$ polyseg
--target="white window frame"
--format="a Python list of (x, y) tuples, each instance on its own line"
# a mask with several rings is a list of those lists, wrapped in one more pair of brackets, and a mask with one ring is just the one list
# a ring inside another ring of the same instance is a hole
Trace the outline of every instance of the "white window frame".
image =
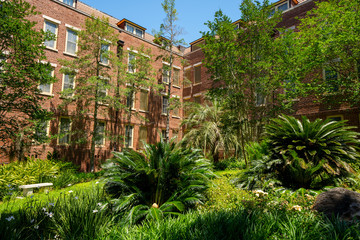
[[(64, 72), (62, 79), (62, 90), (60, 91), (64, 91), (65, 89), (64, 90), (65, 79), (65, 75), (71, 76), (71, 74), (65, 74)], [(75, 85), (76, 83), (75, 78), (75, 74), (73, 77), (73, 91), (75, 89)], [(71, 97), (74, 95), (72, 94), (68, 96), (65, 97)]]
[(134, 56), (134, 60), (136, 60), (136, 53), (138, 52), (131, 50), (128, 52), (128, 59), (127, 72), (130, 73), (135, 73), (136, 71), (136, 70), (135, 66), (132, 66), (132, 70), (130, 72), (130, 60), (131, 62), (130, 57), (130, 55), (133, 55)]
[[(125, 26), (125, 30), (130, 33), (132, 33), (132, 34), (141, 38), (144, 38), (145, 32), (145, 31), (133, 25), (126, 22)], [(139, 36), (136, 32), (137, 30), (142, 32), (141, 36)], [(133, 28), (133, 31), (129, 31), (127, 28), (128, 26)]]
[(45, 45), (45, 41), (44, 44), (47, 49), (53, 50), (57, 52), (57, 40), (58, 36), (59, 26), (61, 23), (61, 21), (55, 19), (47, 16), (45, 15), (43, 15), (44, 21), (44, 25), (43, 30), (45, 33), (46, 29), (46, 24), (47, 22), (56, 25), (55, 38), (53, 41), (54, 41), (54, 47), (52, 47)]
[[(49, 96), (53, 96), (53, 83), (48, 84), (50, 85), (50, 92), (42, 92), (41, 90), (40, 94)], [(55, 64), (50, 63), (53, 69), (52, 69), (51, 73), (51, 77), (54, 77), (55, 75), (55, 69), (57, 65)], [(39, 89), (40, 91), (40, 85), (41, 85), (40, 83), (38, 87)], [(44, 63), (46, 62), (41, 62)]]
[[(180, 76), (181, 68), (176, 66), (173, 66), (173, 87), (180, 88), (181, 83), (180, 78)], [(175, 75), (175, 71), (178, 71), (178, 84), (176, 84), (174, 83)]]
[(60, 1), (67, 5), (73, 7), (75, 7), (76, 1), (77, 0), (73, 0), (73, 4), (71, 5), (65, 2), (65, 0), (62, 0)]
[[(96, 142), (95, 141), (95, 146), (98, 147), (104, 147), (106, 142), (105, 138), (106, 126), (106, 122), (104, 121), (98, 121), (97, 126), (101, 125), (99, 124), (104, 124), (104, 127), (102, 135), (102, 142), (103, 143), (99, 144)], [(95, 129), (95, 135), (99, 134), (97, 133), (98, 129)]]
[[(164, 63), (163, 61), (162, 76), (162, 83), (165, 84), (169, 85), (170, 79), (170, 69), (166, 70), (164, 67), (165, 65), (169, 65), (168, 63)], [(164, 80), (167, 79), (166, 81)]]
[[(133, 91), (132, 102), (131, 110), (135, 110), (134, 111), (136, 110), (135, 105), (136, 97), (136, 93), (134, 92)], [(128, 110), (129, 105), (128, 107), (128, 99), (129, 99), (127, 95), (126, 97), (126, 103), (125, 104)], [(130, 92), (129, 93), (130, 95)]]
[(162, 115), (167, 115), (167, 111), (165, 112), (164, 111), (164, 99), (167, 99), (167, 104), (166, 111), (167, 109), (168, 111), (169, 105), (169, 97), (166, 95), (162, 95), (162, 105), (161, 103), (162, 109)]
[[(139, 112), (147, 112), (145, 113), (149, 112), (149, 90), (142, 89), (138, 92), (140, 92), (139, 95), (140, 93), (139, 102), (140, 102), (139, 107)], [(146, 110), (142, 109), (141, 108), (141, 95), (142, 93), (146, 93), (147, 97), (147, 108)]]
[[(174, 118), (178, 118), (179, 120), (180, 116), (180, 107), (177, 107), (178, 111), (178, 114), (174, 114), (174, 109), (172, 109), (172, 117)], [(180, 96), (176, 95), (172, 95), (173, 98), (175, 98), (179, 99), (180, 102)]]
[[(65, 24), (66, 28), (66, 34), (65, 49), (64, 54), (69, 55), (75, 57), (77, 57), (78, 45), (78, 41), (79, 39), (78, 32), (81, 30), (77, 28), (67, 24)], [(75, 53), (72, 53), (67, 51), (68, 45), (69, 31), (76, 33), (76, 38)]]
[[(58, 145), (68, 145), (71, 141), (71, 136), (72, 122), (70, 118), (71, 117), (60, 117), (59, 122), (58, 134), (59, 136), (57, 140)], [(68, 132), (69, 130), (69, 137), (68, 142), (64, 143), (60, 143), (60, 141), (61, 135), (60, 137), (61, 131), (61, 119), (69, 119), (70, 123), (69, 128)]]
[[(108, 66), (109, 64), (109, 59), (105, 57), (102, 57), (102, 53), (100, 53), (100, 63), (103, 65)], [(101, 48), (100, 51), (102, 51), (102, 47), (105, 46), (107, 46), (107, 48), (106, 52), (109, 52), (110, 50), (110, 45), (109, 43), (107, 44), (101, 44)], [(106, 59), (106, 61), (102, 61), (105, 59)]]
[[(50, 134), (50, 120), (46, 121), (44, 122), (46, 122), (46, 126), (45, 137), (48, 137)], [(35, 134), (38, 134), (36, 132), (35, 130)]]
[(134, 136), (134, 126), (132, 125), (126, 125), (125, 128), (125, 148), (126, 146), (126, 141), (128, 141), (127, 138), (127, 132), (128, 130), (126, 129), (130, 127), (131, 129), (131, 142), (129, 142), (129, 146), (127, 147), (132, 148), (133, 148)]

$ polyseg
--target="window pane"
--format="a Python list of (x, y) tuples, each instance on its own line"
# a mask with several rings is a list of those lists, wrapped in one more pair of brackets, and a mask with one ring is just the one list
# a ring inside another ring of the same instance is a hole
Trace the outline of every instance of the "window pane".
[(191, 73), (190, 69), (189, 69), (185, 71), (185, 78), (183, 82), (184, 87), (189, 87), (191, 84)]
[(163, 74), (162, 79), (163, 83), (169, 83), (169, 71), (168, 66), (164, 65), (163, 65)]
[(74, 0), (63, 0), (64, 3), (71, 6), (74, 6)]
[(278, 7), (278, 11), (284, 11), (288, 9), (288, 5), (289, 4), (285, 3), (279, 6)]
[[(63, 91), (64, 91), (68, 90), (69, 91), (68, 89), (73, 90), (74, 88), (74, 77), (73, 75), (65, 74), (64, 74)], [(69, 93), (65, 95), (70, 96), (73, 95), (71, 94), (73, 93)]]
[(136, 35), (140, 37), (143, 37), (143, 31), (140, 29), (136, 28)]
[[(51, 84), (49, 83), (47, 84), (40, 84), (38, 88), (39, 88), (39, 90), (43, 93), (51, 94)], [(51, 76), (53, 76), (53, 72), (55, 71), (52, 71), (48, 74)]]
[(126, 105), (129, 109), (130, 106), (133, 110), (134, 106), (134, 94), (132, 94), (129, 92), (127, 97), (126, 100)]
[(67, 53), (76, 54), (77, 38), (77, 33), (73, 31), (68, 29), (67, 32), (68, 33), (67, 38), (67, 46), (66, 51)]
[(127, 24), (126, 26), (126, 30), (132, 33), (134, 33), (134, 27), (132, 27), (132, 26)]
[(327, 85), (331, 92), (335, 92), (339, 90), (339, 86), (337, 81), (338, 79), (338, 75), (336, 71), (329, 69), (325, 69), (324, 72), (325, 76), (325, 80)]
[(165, 141), (166, 135), (166, 130), (162, 130), (161, 133), (161, 140), (162, 142)]
[(179, 72), (181, 72), (177, 69), (172, 70), (174, 71), (173, 80), (173, 84), (179, 86)]
[(200, 83), (201, 81), (201, 66), (197, 66), (196, 68), (195, 66), (195, 83)]
[(140, 94), (140, 110), (148, 111), (148, 92), (144, 91), (141, 91)]
[(145, 142), (146, 144), (147, 142), (147, 128), (145, 127), (140, 127), (139, 130), (139, 139), (138, 148), (143, 148)]
[(59, 144), (68, 144), (70, 141), (70, 127), (71, 123), (70, 119), (66, 118), (61, 118), (60, 121), (60, 128), (59, 135), (60, 133), (59, 140)]
[(95, 144), (98, 145), (104, 145), (105, 139), (104, 137), (105, 133), (105, 123), (103, 122), (99, 122), (97, 125), (95, 132)]
[(133, 145), (133, 126), (128, 126), (130, 125), (126, 126), (125, 133), (125, 144), (130, 147), (134, 146)]
[(107, 56), (109, 49), (109, 45), (103, 44), (101, 44), (101, 51), (100, 58), (100, 62), (104, 64), (108, 64), (108, 58), (105, 57), (106, 54)]
[(168, 106), (168, 98), (165, 96), (162, 97), (163, 101), (162, 108), (162, 113), (167, 114)]
[(47, 136), (48, 122), (49, 121), (43, 121), (39, 122), (35, 127), (35, 130), (36, 140), (40, 141), (44, 140)]
[(108, 83), (108, 81), (104, 80), (99, 83), (98, 94), (99, 101), (104, 101), (104, 97), (105, 99), (107, 95), (107, 86), (106, 86)]
[(128, 72), (129, 72), (133, 73), (135, 69), (134, 70), (134, 66), (135, 54), (131, 53), (129, 53), (128, 60)]
[[(51, 22), (45, 21), (45, 29), (46, 33), (47, 31), (55, 35), (56, 38), (57, 29), (57, 25)], [(44, 43), (44, 45), (51, 48), (55, 48), (56, 47), (55, 44), (55, 40), (46, 40)]]

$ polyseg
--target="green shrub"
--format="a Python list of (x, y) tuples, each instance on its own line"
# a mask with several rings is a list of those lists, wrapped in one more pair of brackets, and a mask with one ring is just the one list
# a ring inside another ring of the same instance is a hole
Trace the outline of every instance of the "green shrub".
[(120, 197), (113, 200), (117, 212), (123, 212), (127, 211), (127, 221), (131, 224), (146, 217), (158, 220), (164, 215), (177, 215), (188, 207), (201, 202), (204, 198), (203, 194), (209, 184), (209, 179), (213, 174), (210, 168), (210, 162), (202, 157), (201, 150), (196, 150), (176, 148), (174, 143), (159, 143), (155, 145), (145, 145), (145, 150), (143, 154), (132, 150), (128, 150), (118, 153), (114, 153), (114, 157), (106, 162), (103, 166), (108, 183), (106, 188), (113, 196)]
[(292, 117), (283, 115), (276, 119), (272, 119), (270, 123), (265, 128), (265, 140), (260, 144), (254, 144), (248, 148), (248, 153), (251, 159), (251, 168), (238, 180), (249, 188), (252, 188), (271, 180), (280, 181), (283, 186), (295, 188), (318, 188), (334, 183), (337, 178), (349, 177), (354, 171), (349, 164), (359, 164), (359, 140), (357, 139), (358, 133), (351, 131), (352, 127), (347, 127), (344, 121), (339, 122), (328, 120), (323, 121), (318, 119), (311, 123), (305, 116), (300, 121)]
[(214, 162), (214, 168), (217, 170), (223, 170), (240, 169), (244, 169), (246, 166), (245, 161), (240, 159), (238, 159), (234, 157), (230, 157), (222, 160), (217, 161), (219, 162)]

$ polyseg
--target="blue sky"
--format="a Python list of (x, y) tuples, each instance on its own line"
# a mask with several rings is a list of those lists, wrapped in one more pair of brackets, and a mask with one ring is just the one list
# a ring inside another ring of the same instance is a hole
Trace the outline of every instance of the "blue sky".
[[(178, 20), (177, 25), (183, 29), (183, 34), (179, 37), (184, 39), (187, 44), (201, 37), (200, 31), (206, 31), (207, 27), (203, 24), (206, 22), (214, 19), (214, 13), (220, 9), (234, 21), (238, 20), (240, 16), (239, 6), (242, 0), (176, 0), (175, 5), (178, 12)], [(160, 25), (165, 17), (165, 15), (161, 6), (162, 0), (137, 0), (133, 1), (111, 0), (81, 0), (82, 2), (119, 19), (126, 18), (131, 21), (146, 28), (148, 33), (152, 33), (152, 30), (159, 30)]]

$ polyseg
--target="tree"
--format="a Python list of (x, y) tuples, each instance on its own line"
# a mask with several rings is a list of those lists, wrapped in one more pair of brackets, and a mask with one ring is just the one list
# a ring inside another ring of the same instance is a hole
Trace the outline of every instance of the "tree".
[(184, 137), (182, 140), (183, 144), (188, 147), (195, 147), (204, 150), (204, 156), (208, 150), (214, 162), (218, 162), (219, 158), (220, 151), (225, 151), (223, 152), (228, 153), (232, 150), (236, 150), (237, 146), (237, 138), (235, 134), (227, 129), (223, 122), (224, 113), (219, 102), (215, 101), (210, 105), (207, 104), (203, 105), (196, 105), (195, 108), (196, 110), (191, 113), (187, 118), (183, 120), (182, 124), (185, 128), (190, 130), (184, 135)]
[(341, 0), (339, 1), (331, 0), (316, 2), (316, 7), (307, 13), (306, 17), (300, 19), (301, 23), (298, 27), (299, 32), (294, 35), (295, 43), (294, 47), (297, 48), (298, 55), (294, 56), (298, 64), (298, 72), (302, 72), (300, 80), (311, 79), (311, 82), (305, 86), (310, 94), (315, 94), (320, 101), (335, 100), (337, 104), (346, 102), (356, 106), (360, 101), (359, 89), (360, 85), (359, 77), (360, 69), (360, 44), (358, 40), (360, 37), (360, 16), (358, 13), (360, 9), (360, 1)]
[(277, 12), (270, 19), (271, 7), (266, 0), (263, 4), (249, 0), (244, 0), (240, 6), (241, 18), (237, 26), (225, 15), (220, 11), (216, 12), (214, 21), (205, 23), (209, 27), (209, 31), (203, 33), (204, 43), (202, 47), (204, 54), (204, 65), (208, 70), (213, 81), (222, 83), (221, 88), (210, 89), (210, 96), (221, 102), (228, 116), (228, 123), (233, 126), (239, 137), (243, 153), (247, 142), (259, 139), (264, 125), (270, 117), (275, 116), (277, 112), (284, 110), (287, 106), (283, 104), (283, 98), (290, 96), (286, 94), (280, 94), (279, 90), (287, 80), (281, 66), (286, 51), (278, 46), (284, 40), (275, 37), (282, 29), (275, 29), (281, 18), (281, 14)]
[(39, 84), (45, 85), (55, 81), (51, 75), (52, 67), (47, 63), (43, 63), (46, 59), (43, 44), (44, 40), (50, 40), (52, 36), (41, 31), (36, 31), (34, 27), (36, 23), (27, 19), (39, 13), (30, 4), (22, 0), (10, 0), (0, 2), (0, 141), (1, 147), (7, 147), (13, 143), (17, 144), (18, 159), (22, 159), (24, 152), (24, 146), (31, 143), (33, 139), (43, 142), (34, 131), (36, 126), (45, 121), (49, 120), (51, 116), (50, 112), (42, 108), (41, 104), (44, 97), (40, 93)]
[(181, 29), (176, 25), (177, 17), (178, 13), (175, 7), (175, 0), (164, 0), (162, 4), (161, 4), (166, 15), (164, 22), (160, 27), (160, 32), (156, 34), (163, 47), (162, 47), (164, 54), (159, 57), (164, 61), (170, 64), (163, 66), (163, 75), (167, 77), (167, 82), (163, 82), (166, 90), (167, 89), (168, 105), (166, 109), (166, 130), (164, 142), (169, 142), (169, 135), (170, 113), (171, 105), (173, 102), (175, 106), (178, 105), (177, 99), (171, 99), (171, 92), (173, 77), (173, 65), (176, 55), (174, 52), (174, 47), (183, 42), (183, 40), (179, 40), (178, 37), (181, 33)]
[[(162, 87), (155, 84), (155, 80), (153, 76), (154, 72), (152, 65), (152, 55), (150, 49), (145, 49), (144, 46), (138, 47), (140, 48), (128, 50), (129, 63), (126, 74), (125, 78), (126, 84), (126, 92), (127, 102), (126, 106), (127, 112), (127, 123), (130, 124), (132, 116), (132, 112), (133, 106), (137, 93), (145, 89), (145, 90), (162, 89)], [(130, 138), (130, 130), (126, 130), (125, 143), (124, 146), (129, 149), (129, 141), (126, 140)], [(137, 114), (136, 117), (142, 117)]]
[[(90, 17), (85, 20), (84, 30), (78, 32), (78, 45), (77, 58), (71, 61), (60, 60), (65, 67), (61, 70), (67, 75), (76, 77), (76, 85), (67, 89), (62, 93), (65, 98), (64, 103), (65, 107), (62, 105), (62, 111), (69, 111), (67, 107), (71, 102), (76, 106), (75, 110), (71, 112), (73, 120), (72, 127), (73, 134), (72, 139), (75, 143), (86, 144), (90, 137), (90, 169), (94, 170), (95, 147), (98, 139), (103, 136), (104, 132), (99, 126), (99, 111), (103, 111), (103, 114), (112, 106), (116, 105), (120, 107), (119, 103), (121, 99), (114, 98), (111, 96), (118, 96), (120, 88), (118, 88), (121, 72), (121, 65), (116, 54), (110, 50), (117, 47), (117, 35), (115, 31), (109, 24), (107, 18), (100, 18)], [(110, 94), (111, 88), (116, 90), (116, 94)], [(113, 80), (116, 79), (116, 85), (112, 88)], [(94, 124), (86, 124), (89, 120)], [(91, 120), (88, 116), (91, 115)]]

